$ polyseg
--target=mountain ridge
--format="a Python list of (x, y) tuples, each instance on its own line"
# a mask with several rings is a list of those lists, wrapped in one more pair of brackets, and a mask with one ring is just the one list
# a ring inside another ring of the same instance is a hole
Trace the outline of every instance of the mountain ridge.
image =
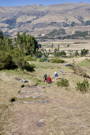
[(25, 32), (34, 36), (37, 37), (41, 36), (41, 37), (46, 35), (53, 31), (53, 30), (62, 28), (65, 29), (67, 36), (69, 33), (72, 34), (76, 32), (74, 31), (90, 31), (90, 13), (89, 15), (90, 9), (90, 4), (84, 3), (78, 3), (80, 4), (74, 3), (62, 3), (64, 4), (59, 4), (46, 6), (40, 5), (29, 5), (23, 6), (17, 7), (19, 6), (11, 7), (0, 7), (0, 28), (3, 32), (12, 37), (15, 37), (17, 32)]

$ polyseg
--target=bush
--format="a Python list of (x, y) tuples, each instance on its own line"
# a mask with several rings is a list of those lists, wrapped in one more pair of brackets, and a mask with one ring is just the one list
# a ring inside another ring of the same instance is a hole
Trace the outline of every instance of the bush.
[(43, 62), (45, 61), (41, 58), (39, 58), (39, 62)]
[(36, 61), (36, 58), (34, 58), (29, 55), (27, 56), (25, 56), (25, 60), (28, 61)]
[(77, 85), (76, 89), (82, 92), (87, 92), (89, 89), (89, 85), (88, 80), (84, 79), (84, 81), (82, 82), (77, 83)]
[(41, 58), (42, 54), (42, 53), (43, 52), (40, 51), (36, 52), (35, 56), (38, 58)]
[(79, 54), (77, 50), (75, 52), (75, 56), (79, 56)]
[(61, 56), (62, 57), (66, 57), (66, 52), (64, 51), (58, 52), (60, 51), (56, 51), (55, 53), (54, 51), (54, 56), (56, 57)]
[(62, 59), (51, 59), (51, 62), (54, 63), (63, 63), (66, 62)]
[(10, 99), (10, 102), (14, 102), (18, 99), (15, 97), (14, 97)]
[(35, 65), (32, 65), (31, 63), (31, 65), (26, 61), (24, 57), (18, 49), (13, 51), (13, 55), (11, 56), (13, 56), (13, 60), (17, 66), (19, 68), (23, 70), (26, 69), (24, 70), (30, 71), (34, 71)]
[(26, 60), (23, 59), (25, 58), (18, 53), (17, 54), (18, 57), (14, 57), (17, 55), (15, 54), (14, 54), (11, 56), (10, 54), (3, 51), (0, 51), (0, 69), (12, 69), (19, 68), (23, 70), (26, 69), (24, 70), (30, 71), (34, 71), (35, 65), (33, 64), (30, 65)]
[(84, 49), (82, 50), (81, 51), (81, 56), (86, 56), (88, 54), (89, 50), (85, 49)]
[(57, 85), (63, 87), (68, 87), (69, 85), (69, 83), (67, 79), (62, 78), (61, 80), (57, 82)]
[(34, 71), (35, 65), (34, 64), (30, 64), (27, 62), (26, 61), (23, 67), (23, 69), (26, 69), (28, 71)]
[(33, 64), (29, 64), (26, 60), (25, 61), (23, 57), (18, 57), (16, 61), (15, 62), (18, 68), (22, 69), (22, 70), (26, 69), (24, 70), (30, 71), (34, 71), (35, 65)]
[(17, 68), (17, 66), (13, 60), (11, 55), (2, 51), (0, 51), (0, 69), (13, 69)]

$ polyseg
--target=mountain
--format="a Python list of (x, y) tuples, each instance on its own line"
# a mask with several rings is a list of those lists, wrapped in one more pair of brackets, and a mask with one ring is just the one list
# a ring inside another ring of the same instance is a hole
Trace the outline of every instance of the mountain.
[(63, 4), (51, 5), (47, 6), (39, 5), (29, 5), (21, 7), (0, 7), (0, 30), (1, 30), (7, 35), (11, 35), (9, 36), (14, 37), (18, 31), (21, 32), (25, 32), (28, 34), (34, 35), (36, 38), (41, 37), (49, 35), (54, 31), (56, 35), (60, 34), (60, 31), (63, 31), (63, 33), (61, 33), (62, 37), (64, 35), (71, 35), (75, 33), (77, 31), (90, 31), (90, 4), (82, 3), (75, 4), (69, 3), (65, 3)]

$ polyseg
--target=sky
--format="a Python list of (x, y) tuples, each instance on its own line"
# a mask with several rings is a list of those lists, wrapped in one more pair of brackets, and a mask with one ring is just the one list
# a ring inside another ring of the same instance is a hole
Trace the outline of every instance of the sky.
[(57, 4), (64, 3), (80, 3), (81, 2), (86, 3), (90, 3), (90, 0), (0, 0), (0, 6), (20, 6), (31, 5), (35, 4), (40, 5), (41, 4), (46, 6), (49, 5)]

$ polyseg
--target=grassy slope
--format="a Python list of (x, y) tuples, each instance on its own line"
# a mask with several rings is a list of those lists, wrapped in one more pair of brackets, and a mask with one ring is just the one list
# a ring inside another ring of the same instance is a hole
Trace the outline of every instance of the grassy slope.
[[(82, 81), (84, 78), (80, 76), (74, 74), (72, 70), (68, 67), (65, 67), (64, 64), (55, 64), (44, 62), (45, 63), (35, 62), (36, 68), (35, 72), (27, 74), (20, 71), (0, 71), (0, 116), (1, 114), (0, 121), (0, 134), (3, 135), (3, 134), (8, 135), (13, 132), (16, 135), (43, 135), (41, 134), (48, 135), (89, 135), (90, 133), (90, 127), (89, 129), (90, 123), (90, 92), (85, 94), (83, 94), (75, 90), (77, 89), (75, 89), (77, 81)], [(12, 97), (17, 96), (19, 91), (21, 90), (21, 86), (23, 83), (16, 80), (16, 78), (22, 78), (28, 80), (28, 84), (30, 85), (34, 85), (38, 84), (40, 86), (45, 86), (46, 95), (47, 95), (49, 102), (46, 104), (41, 104), (37, 103), (31, 104), (13, 104), (8, 101), (12, 98)], [(56, 83), (57, 81), (55, 77), (54, 79), (54, 72), (57, 71), (59, 75), (59, 78), (63, 78), (63, 77), (69, 80), (70, 86), (67, 88), (62, 88), (57, 87)], [(47, 84), (43, 82), (43, 77), (44, 73), (46, 73), (51, 76), (53, 81), (52, 85), (47, 85)], [(44, 127), (39, 127), (37, 126), (37, 122), (39, 121), (42, 120), (46, 123)], [(64, 70), (64, 75), (61, 75), (60, 70), (62, 67)], [(78, 64), (81, 65), (82, 61)], [(88, 66), (84, 66), (87, 68), (88, 70)]]
[(86, 59), (78, 63), (78, 65), (84, 68), (85, 70), (86, 68), (86, 71), (90, 73), (90, 59), (86, 58)]

